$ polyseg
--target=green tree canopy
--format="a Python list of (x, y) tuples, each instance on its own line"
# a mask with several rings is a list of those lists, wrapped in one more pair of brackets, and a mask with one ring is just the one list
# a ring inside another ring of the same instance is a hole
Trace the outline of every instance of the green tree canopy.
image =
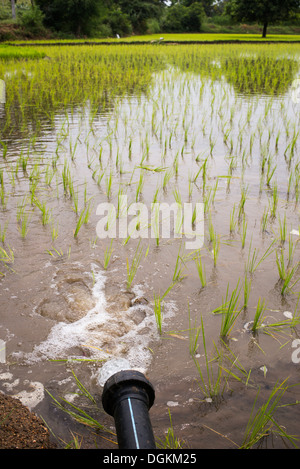
[(226, 10), (232, 17), (238, 21), (257, 21), (263, 24), (263, 31), (262, 36), (266, 38), (268, 24), (272, 22), (289, 18), (291, 14), (298, 12), (300, 7), (300, 0), (230, 0), (227, 5)]
[(45, 25), (56, 29), (57, 30), (62, 31), (71, 32), (77, 35), (84, 34), (88, 34), (90, 27), (91, 21), (99, 15), (99, 12), (102, 2), (98, 0), (36, 0), (36, 3), (40, 8), (44, 15)]
[(154, 18), (159, 18), (165, 5), (163, 0), (114, 0), (113, 3), (121, 8), (122, 12), (126, 14), (130, 20), (134, 30), (141, 32), (144, 32), (146, 28), (146, 23), (147, 19)]

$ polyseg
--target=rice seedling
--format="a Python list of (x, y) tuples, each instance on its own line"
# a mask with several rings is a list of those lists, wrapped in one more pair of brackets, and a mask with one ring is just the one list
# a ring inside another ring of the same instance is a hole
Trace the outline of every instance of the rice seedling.
[(8, 225), (8, 221), (6, 221), (2, 229), (0, 224), (0, 241), (4, 244), (6, 237)]
[(280, 238), (279, 238), (281, 243), (285, 243), (287, 236), (287, 226), (286, 217), (286, 213), (285, 213), (283, 221), (282, 222), (280, 215), (279, 218), (279, 232)]
[[(230, 347), (228, 345), (222, 338), (221, 343), (222, 349), (225, 349), (226, 353), (227, 354), (223, 354), (222, 370), (227, 373), (228, 377), (227, 383), (230, 377), (242, 383), (247, 387), (249, 386), (253, 386), (253, 383), (250, 383), (250, 379), (252, 370), (247, 370), (241, 363)], [(230, 368), (226, 368), (226, 364), (223, 363), (228, 360)], [(217, 350), (219, 357), (222, 353)]]
[(233, 208), (230, 214), (230, 223), (229, 228), (230, 234), (234, 233), (237, 223), (237, 219), (235, 217), (235, 208), (236, 210), (235, 203), (233, 207)]
[(2, 262), (7, 265), (13, 264), (14, 262), (14, 253), (10, 246), (8, 245), (6, 250), (5, 248), (0, 246), (0, 262)]
[(52, 399), (56, 407), (69, 416), (74, 419), (79, 423), (94, 429), (96, 429), (107, 432), (109, 434), (113, 435), (115, 434), (99, 422), (92, 414), (99, 416), (100, 412), (96, 401), (93, 396), (84, 385), (78, 378), (72, 370), (72, 373), (75, 379), (78, 390), (75, 394), (82, 397), (86, 399), (88, 404), (88, 409), (86, 410), (82, 407), (76, 406), (72, 401), (65, 398), (60, 398), (60, 401), (56, 398), (47, 390), (46, 390), (49, 395)]
[(46, 250), (47, 253), (51, 256), (55, 258), (55, 257), (62, 258), (64, 255), (63, 251), (56, 248), (52, 246), (52, 250), (55, 252), (53, 252), (50, 250)]
[(104, 261), (103, 266), (105, 270), (107, 270), (109, 262), (110, 262), (111, 257), (113, 250), (113, 246), (112, 248), (113, 243), (113, 239), (112, 239), (110, 244), (105, 250), (104, 257)]
[(247, 197), (248, 187), (241, 186), (241, 196), (239, 206), (238, 215), (238, 219), (241, 220), (243, 215), (245, 214), (245, 205)]
[(267, 227), (268, 219), (268, 210), (269, 209), (265, 208), (261, 219), (261, 228), (262, 232), (265, 232)]
[(191, 356), (193, 356), (196, 354), (198, 347), (198, 341), (201, 329), (201, 327), (197, 327), (196, 324), (196, 318), (193, 327), (191, 323), (190, 309), (190, 305), (188, 303), (189, 323), (189, 351)]
[(251, 238), (247, 260), (245, 267), (246, 272), (253, 274), (256, 270), (267, 257), (273, 252), (272, 248), (276, 240), (273, 241), (260, 258), (259, 257), (259, 250), (256, 248), (253, 249), (253, 252), (251, 252), (252, 244), (252, 240)]
[(221, 308), (222, 318), (220, 336), (223, 338), (228, 337), (231, 332), (234, 325), (236, 321), (242, 310), (242, 308), (238, 309), (240, 297), (240, 291), (239, 284), (240, 280), (239, 278), (237, 285), (229, 296), (229, 284), (228, 284), (226, 293), (225, 302), (224, 301)]
[(175, 436), (174, 430), (172, 422), (170, 409), (168, 409), (169, 416), (170, 422), (170, 426), (167, 431), (167, 433), (165, 436), (164, 440), (159, 438), (157, 440), (156, 444), (157, 448), (162, 449), (180, 449), (184, 448), (185, 444), (184, 441), (180, 440), (179, 438)]
[(299, 282), (300, 278), (297, 276), (296, 280), (294, 277), (298, 269), (299, 265), (299, 262), (292, 267), (288, 268), (286, 272), (285, 273), (285, 277), (284, 277), (281, 289), (281, 295), (283, 296), (287, 294), (285, 293), (291, 292), (292, 288)]
[(163, 317), (164, 305), (162, 299), (158, 294), (157, 296), (154, 292), (154, 311), (157, 327), (160, 335), (161, 333), (162, 335), (162, 327)]
[(137, 272), (137, 270), (140, 264), (143, 252), (143, 246), (140, 246), (141, 242), (140, 240), (133, 256), (132, 261), (130, 266), (128, 258), (127, 256), (127, 290), (130, 290), (133, 281)]
[(222, 368), (220, 363), (216, 363), (217, 371), (214, 370), (213, 365), (214, 360), (210, 359), (208, 355), (208, 351), (206, 345), (205, 333), (203, 319), (201, 316), (202, 345), (204, 354), (204, 358), (205, 362), (204, 364), (205, 374), (198, 360), (195, 356), (193, 358), (199, 377), (198, 384), (201, 391), (206, 399), (212, 399), (213, 402), (217, 403), (222, 397), (225, 389), (226, 383), (223, 382)]
[(183, 273), (185, 269), (185, 263), (182, 255), (181, 254), (181, 245), (180, 245), (176, 260), (173, 276), (173, 282), (178, 282), (182, 280), (185, 276)]
[(42, 222), (43, 225), (47, 225), (50, 222), (51, 218), (51, 214), (49, 210), (46, 205), (46, 202), (41, 202), (38, 198), (34, 198), (33, 202), (36, 206), (41, 212)]
[(265, 301), (264, 299), (262, 300), (259, 298), (255, 314), (251, 330), (253, 331), (251, 332), (255, 332), (264, 325), (263, 324), (264, 319), (262, 316), (266, 308)]
[(278, 187), (276, 182), (273, 186), (272, 193), (272, 198), (269, 202), (270, 213), (272, 218), (275, 219), (277, 214), (278, 200), (279, 200), (278, 193)]
[(82, 210), (79, 215), (74, 232), (74, 238), (77, 238), (78, 236), (78, 234), (83, 224), (84, 224), (85, 210)]
[(244, 309), (246, 309), (247, 308), (250, 294), (252, 281), (248, 277), (247, 273), (246, 272), (244, 279)]
[(18, 226), (19, 230), (21, 234), (22, 238), (24, 238), (27, 236), (29, 229), (28, 225), (30, 219), (28, 214), (27, 213), (23, 213), (20, 219), (20, 223)]
[(200, 252), (199, 250), (197, 257), (195, 258), (195, 262), (197, 269), (198, 274), (202, 287), (206, 286), (207, 282), (206, 277), (205, 266), (202, 260), (202, 257)]
[(258, 392), (254, 401), (250, 417), (245, 430), (243, 440), (240, 447), (242, 449), (249, 449), (254, 447), (260, 443), (266, 438), (271, 435), (275, 435), (275, 434), (285, 440), (287, 440), (295, 447), (297, 447), (296, 442), (298, 438), (287, 434), (284, 428), (275, 420), (275, 414), (278, 409), (282, 405), (281, 402), (285, 394), (289, 387), (286, 383), (287, 379), (281, 382), (281, 383), (277, 381), (265, 403), (264, 403), (255, 411), (259, 396), (260, 390)]
[(220, 247), (220, 235), (216, 235), (213, 239), (212, 244), (212, 250), (214, 265), (215, 268), (217, 264), (218, 255), (219, 257)]
[(241, 237), (242, 245), (242, 249), (244, 249), (246, 240), (247, 233), (247, 229), (248, 223), (246, 220), (245, 214), (243, 217), (242, 226), (242, 232)]

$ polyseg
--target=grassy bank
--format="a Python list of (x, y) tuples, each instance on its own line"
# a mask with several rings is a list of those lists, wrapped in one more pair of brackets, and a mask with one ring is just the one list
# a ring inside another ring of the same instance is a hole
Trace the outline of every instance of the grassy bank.
[(268, 35), (267, 38), (262, 38), (260, 34), (221, 34), (205, 33), (183, 34), (170, 34), (139, 35), (122, 38), (98, 38), (94, 39), (90, 38), (72, 39), (62, 39), (58, 38), (54, 39), (47, 39), (25, 40), (8, 41), (4, 44), (12, 44), (23, 45), (38, 44), (42, 45), (49, 44), (62, 44), (66, 45), (71, 44), (116, 44), (157, 43), (167, 43), (165, 44), (180, 43), (182, 44), (187, 43), (234, 43), (245, 42), (249, 43), (288, 42), (300, 42), (300, 35)]

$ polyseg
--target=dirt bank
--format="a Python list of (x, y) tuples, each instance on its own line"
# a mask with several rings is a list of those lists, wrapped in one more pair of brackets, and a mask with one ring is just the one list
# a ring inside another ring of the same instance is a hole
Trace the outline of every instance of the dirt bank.
[(9, 396), (0, 393), (0, 449), (50, 449), (54, 447), (50, 442), (50, 435), (43, 421), (33, 413), (18, 400)]

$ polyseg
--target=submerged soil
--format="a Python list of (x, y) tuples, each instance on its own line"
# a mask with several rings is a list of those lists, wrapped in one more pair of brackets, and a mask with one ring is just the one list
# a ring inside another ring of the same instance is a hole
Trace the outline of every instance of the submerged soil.
[(39, 418), (26, 407), (19, 400), (7, 395), (0, 393), (0, 449), (54, 449), (53, 445), (50, 441), (50, 435), (48, 430), (41, 419)]

